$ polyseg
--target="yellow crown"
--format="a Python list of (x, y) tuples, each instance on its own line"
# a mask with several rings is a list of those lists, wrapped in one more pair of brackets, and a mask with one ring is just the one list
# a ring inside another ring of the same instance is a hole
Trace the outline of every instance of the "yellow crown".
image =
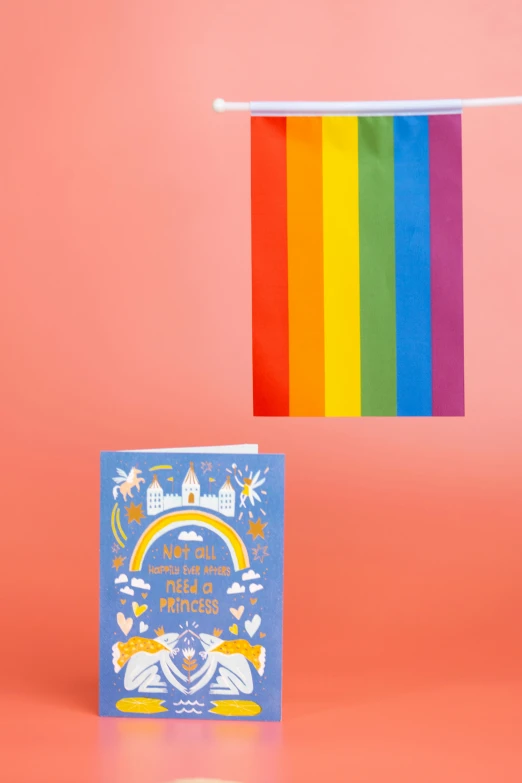
[(161, 636), (165, 634), (165, 631), (163, 626), (161, 626), (156, 629), (154, 629), (156, 636)]
[(216, 628), (214, 628), (213, 633), (214, 636), (219, 637), (221, 636), (223, 632), (222, 629)]

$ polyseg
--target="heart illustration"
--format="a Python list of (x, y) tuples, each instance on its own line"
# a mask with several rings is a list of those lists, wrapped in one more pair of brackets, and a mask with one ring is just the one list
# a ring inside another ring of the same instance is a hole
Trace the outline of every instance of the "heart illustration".
[(121, 604), (125, 604), (126, 603), (126, 599), (120, 599)]
[(266, 637), (266, 633), (262, 632), (260, 632), (260, 638), (264, 638)]
[(233, 616), (238, 620), (240, 620), (244, 612), (244, 606), (241, 606), (236, 609), (237, 608), (230, 608), (230, 611)]
[(140, 606), (136, 601), (132, 602), (132, 606), (135, 616), (138, 617), (145, 612), (148, 608), (149, 607), (145, 604)]
[(139, 629), (140, 633), (146, 632), (148, 630), (149, 626), (142, 621), (140, 621), (140, 624)]
[(257, 613), (252, 619), (245, 622), (245, 628), (248, 633), (250, 637), (253, 637), (259, 628), (261, 624), (261, 618)]
[(234, 624), (229, 627), (229, 630), (232, 634), (237, 635), (238, 633), (238, 628), (237, 624)]
[(250, 598), (250, 601), (252, 605), (255, 605), (256, 604), (258, 599), (256, 598)]
[(146, 592), (144, 592), (140, 595), (142, 595), (142, 598), (146, 599), (148, 595), (148, 593)]
[(120, 628), (125, 635), (128, 635), (132, 627), (133, 623), (132, 617), (126, 618), (122, 612), (117, 612), (117, 622)]

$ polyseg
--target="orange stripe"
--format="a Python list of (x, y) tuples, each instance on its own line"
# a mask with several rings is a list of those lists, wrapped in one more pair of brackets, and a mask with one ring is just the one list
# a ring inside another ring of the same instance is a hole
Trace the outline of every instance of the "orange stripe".
[(289, 368), (290, 416), (325, 416), (324, 310), (322, 196), (322, 117), (288, 117), (287, 122), (287, 196), (289, 336)]

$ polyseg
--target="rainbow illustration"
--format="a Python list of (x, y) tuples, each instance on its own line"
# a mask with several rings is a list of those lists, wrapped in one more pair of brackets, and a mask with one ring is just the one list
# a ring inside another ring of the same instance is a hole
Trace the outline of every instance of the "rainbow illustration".
[(252, 227), (254, 415), (265, 416), (464, 416), (464, 364), (461, 115), (450, 114), (426, 116), (364, 117), (252, 117)]
[(249, 567), (250, 563), (247, 549), (242, 539), (232, 527), (214, 515), (203, 511), (180, 510), (167, 513), (152, 522), (145, 530), (137, 542), (129, 562), (129, 570), (132, 572), (141, 570), (145, 556), (152, 545), (157, 542), (160, 537), (174, 530), (189, 526), (204, 528), (210, 530), (219, 536), (227, 546), (236, 572)]

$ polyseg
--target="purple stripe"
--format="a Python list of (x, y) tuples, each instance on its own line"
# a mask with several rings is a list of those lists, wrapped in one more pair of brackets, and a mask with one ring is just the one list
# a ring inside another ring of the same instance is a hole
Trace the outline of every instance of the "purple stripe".
[(430, 115), (429, 124), (431, 230), (431, 300), (432, 322), (432, 416), (464, 416), (464, 342), (463, 319), (463, 256), (461, 115)]

